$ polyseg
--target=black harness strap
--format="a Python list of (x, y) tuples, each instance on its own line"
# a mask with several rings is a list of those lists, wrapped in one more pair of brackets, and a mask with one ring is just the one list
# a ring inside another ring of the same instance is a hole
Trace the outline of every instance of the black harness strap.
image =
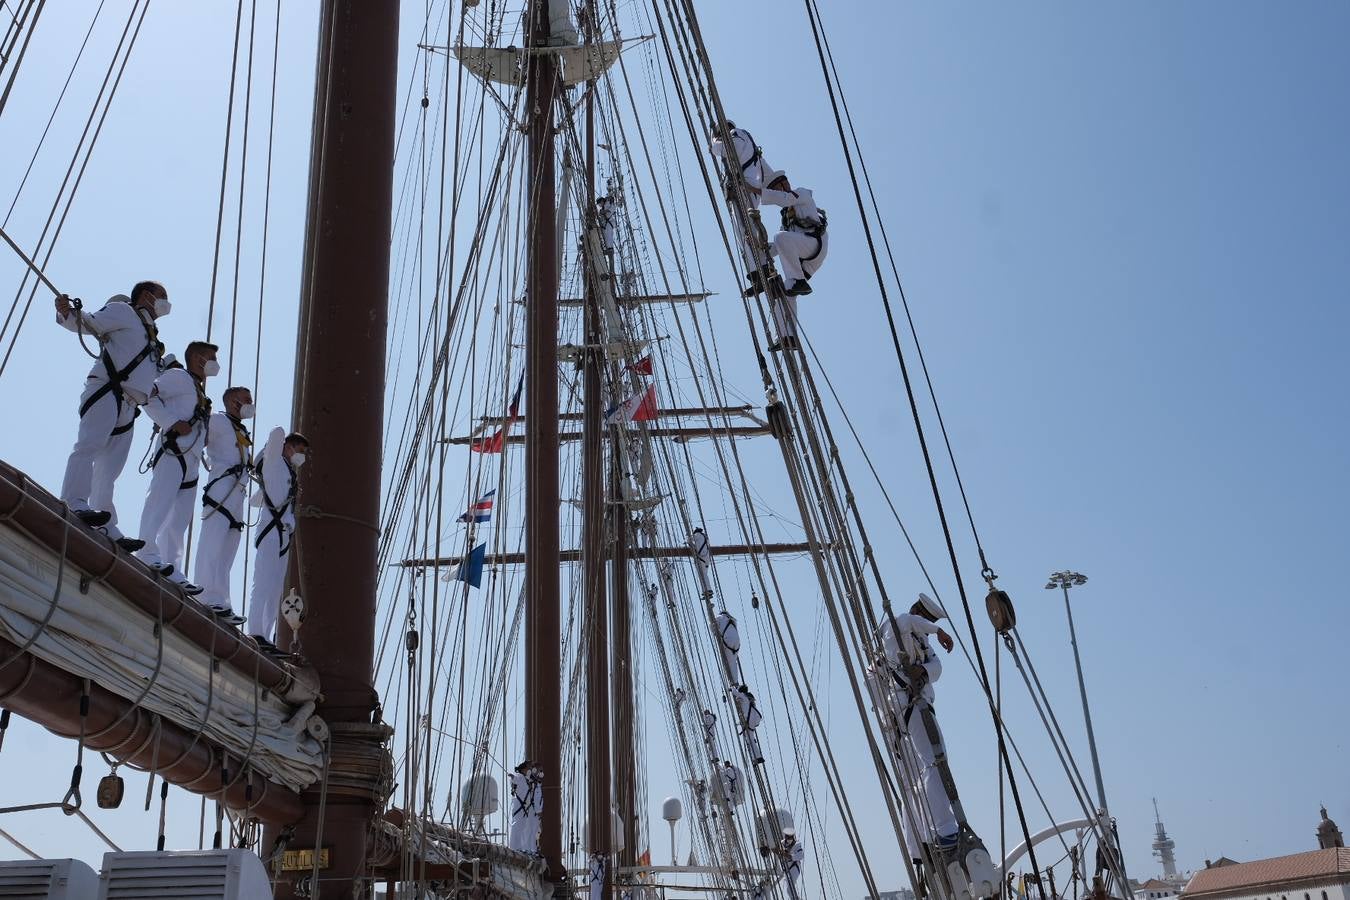
[[(827, 229), (827, 215), (823, 209), (818, 209), (819, 220), (803, 219), (798, 217), (795, 213), (795, 207), (790, 206), (782, 208), (781, 219), (781, 226), (783, 231), (792, 231), (804, 234), (815, 239), (817, 243), (816, 249), (811, 255), (800, 257), (800, 262), (805, 263), (815, 260), (823, 250), (823, 237)], [(808, 281), (811, 277), (803, 270), (803, 274)]]
[(203, 490), (202, 503), (203, 507), (212, 510), (204, 519), (218, 512), (228, 520), (230, 529), (240, 531), (245, 530), (245, 524), (237, 518), (220, 502), (210, 496), (210, 491), (214, 486), (227, 478), (240, 476), (247, 471), (247, 466), (241, 463), (230, 467), (224, 472), (207, 483)]
[(158, 340), (157, 331), (152, 324), (147, 323), (138, 314), (146, 333), (146, 345), (120, 370), (116, 368), (105, 346), (100, 349), (100, 357), (109, 379), (78, 408), (81, 419), (105, 394), (112, 393), (115, 398), (119, 415), (124, 399), (122, 385), (145, 359), (153, 354), (159, 357), (163, 355), (163, 345)]
[[(268, 533), (275, 528), (281, 536), (282, 544), (280, 555), (287, 555), (291, 543), (285, 532), (283, 517), (286, 511), (294, 504), (296, 490), (294, 470), (290, 462), (283, 457), (289, 472), (289, 487), (286, 499), (280, 507), (274, 506), (267, 493), (265, 484), (262, 485), (262, 496), (264, 505), (269, 515), (269, 520), (257, 533), (254, 543), (255, 549), (260, 548), (262, 542)], [(261, 453), (253, 466), (260, 474), (263, 470), (263, 459)]]

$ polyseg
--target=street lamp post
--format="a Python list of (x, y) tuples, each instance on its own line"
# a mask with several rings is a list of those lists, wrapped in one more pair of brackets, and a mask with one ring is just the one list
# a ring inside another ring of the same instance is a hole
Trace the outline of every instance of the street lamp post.
[(1108, 812), (1102, 775), (1086, 691), (1069, 596), (1070, 587), (1082, 586), (1087, 580), (1086, 576), (1076, 572), (1065, 570), (1051, 574), (1045, 587), (1048, 591), (1060, 587), (1063, 592), (1085, 721), (1100, 810), (1104, 815)]

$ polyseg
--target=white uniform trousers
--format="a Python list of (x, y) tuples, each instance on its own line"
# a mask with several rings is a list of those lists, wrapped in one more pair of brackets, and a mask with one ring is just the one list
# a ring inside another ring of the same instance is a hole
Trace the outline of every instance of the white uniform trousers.
[[(134, 419), (136, 406), (124, 398), (119, 406), (117, 399), (110, 390), (93, 404), (80, 419), (76, 441), (68, 459), (61, 490), (61, 498), (72, 510), (101, 509), (112, 513), (111, 524), (117, 521), (113, 501), (113, 489), (129, 455), (133, 430), (130, 426)], [(87, 399), (106, 384), (103, 379), (89, 379), (78, 403), (83, 406)], [(126, 426), (126, 431), (114, 436), (113, 430)]]
[[(243, 531), (230, 527), (229, 519), (219, 511), (208, 510), (211, 514), (201, 521), (194, 574), (194, 582), (204, 589), (198, 598), (208, 606), (231, 607), (230, 592), (231, 574)], [(238, 521), (242, 521), (243, 510), (241, 501), (238, 510), (230, 509)]]
[(781, 231), (773, 238), (773, 245), (780, 260), (785, 286), (790, 286), (794, 281), (802, 280), (815, 273), (826, 259), (828, 252), (828, 233), (822, 233), (819, 241), (810, 235), (794, 231)]
[[(161, 454), (152, 471), (151, 480), (142, 513), (138, 537), (146, 543), (139, 555), (148, 562), (172, 565), (176, 574), (184, 577), (183, 560), (187, 531), (195, 504), (200, 463), (200, 450), (186, 450), (181, 458), (167, 451)], [(184, 489), (180, 485), (192, 482), (192, 487)]]
[[(912, 832), (911, 816), (907, 813), (902, 816), (906, 841), (912, 858), (919, 858), (918, 843), (932, 843), (935, 836), (951, 836), (957, 833), (958, 825), (938, 769), (934, 762), (935, 752), (918, 709), (913, 709), (906, 723), (902, 714), (900, 726), (910, 753), (906, 755), (915, 770), (913, 797), (924, 799), (926, 807), (912, 816), (920, 831), (918, 842)], [(927, 833), (931, 823), (932, 834)]]
[(592, 854), (589, 861), (588, 871), (589, 877), (589, 894), (590, 900), (601, 900), (606, 879), (607, 861), (606, 856), (599, 854)]
[(260, 635), (271, 640), (275, 632), (282, 590), (288, 567), (290, 534), (279, 525), (267, 531), (256, 549), (252, 584), (247, 617), (247, 632), (252, 635)]
[(508, 839), (509, 848), (516, 851), (533, 855), (539, 852), (539, 838), (541, 827), (541, 819), (538, 813), (530, 812), (513, 816)]

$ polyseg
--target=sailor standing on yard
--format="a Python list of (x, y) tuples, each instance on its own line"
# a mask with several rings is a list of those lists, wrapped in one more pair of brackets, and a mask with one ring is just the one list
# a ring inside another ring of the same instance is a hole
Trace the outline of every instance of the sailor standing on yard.
[(775, 274), (772, 264), (761, 248), (767, 241), (767, 234), (759, 218), (760, 192), (767, 184), (773, 169), (764, 158), (762, 150), (749, 132), (736, 126), (730, 119), (725, 124), (730, 136), (735, 161), (728, 155), (721, 131), (717, 132), (710, 149), (713, 156), (727, 160), (728, 173), (724, 185), (728, 199), (734, 202), (737, 198), (733, 180), (738, 174), (744, 186), (743, 193), (749, 208), (745, 211), (743, 227), (740, 232), (749, 272), (749, 285), (752, 292), (764, 291), (768, 279)]
[(813, 292), (808, 280), (821, 267), (828, 253), (827, 218), (825, 212), (816, 206), (811, 190), (803, 187), (793, 188), (784, 172), (773, 172), (760, 196), (763, 203), (781, 207), (781, 228), (773, 240), (773, 247), (780, 260), (786, 297), (784, 304), (774, 304), (773, 310), (780, 336), (780, 345), (769, 349), (799, 349), (796, 335), (797, 297)]
[(205, 458), (210, 477), (202, 491), (201, 532), (198, 542), (195, 572), (197, 584), (203, 589), (199, 599), (231, 624), (242, 624), (244, 620), (232, 611), (230, 599), (230, 577), (239, 544), (247, 524), (244, 506), (252, 469), (251, 457), (252, 439), (244, 420), (254, 417), (254, 408), (250, 388), (235, 385), (223, 393), (224, 409), (211, 415), (207, 431)]
[(264, 650), (276, 650), (271, 641), (275, 629), (295, 523), (296, 481), (297, 470), (306, 462), (309, 449), (309, 441), (298, 433), (285, 434), (283, 428), (277, 427), (271, 430), (266, 446), (254, 463), (254, 470), (259, 480), (259, 488), (253, 495), (252, 504), (260, 510), (254, 536), (255, 565), (249, 603), (248, 631)]
[(56, 320), (63, 328), (95, 338), (100, 346), (99, 356), (88, 374), (78, 407), (80, 422), (76, 441), (66, 465), (60, 497), (85, 524), (103, 528), (127, 550), (139, 549), (139, 542), (125, 538), (117, 528), (117, 515), (113, 498), (114, 486), (123, 469), (130, 450), (134, 421), (160, 372), (163, 351), (154, 322), (171, 311), (167, 293), (160, 283), (146, 280), (135, 285), (130, 296), (115, 295), (97, 313), (84, 312), (65, 294), (55, 297)]
[(191, 519), (211, 405), (206, 393), (206, 379), (218, 373), (217, 346), (203, 341), (194, 341), (188, 345), (184, 355), (186, 366), (174, 363), (157, 378), (145, 408), (160, 436), (151, 458), (151, 481), (141, 516), (139, 538), (146, 543), (138, 555), (142, 560), (191, 594), (200, 593), (201, 588), (189, 582), (183, 570), (183, 560), (186, 532)]
[(928, 635), (935, 635), (945, 651), (950, 653), (954, 645), (952, 637), (936, 623), (947, 616), (941, 605), (923, 592), (908, 613), (886, 617), (881, 627), (882, 646), (897, 688), (892, 694), (895, 698), (900, 731), (907, 740), (917, 763), (915, 793), (926, 798), (929, 817), (916, 817), (923, 828), (931, 821), (933, 834), (914, 836), (909, 816), (903, 817), (912, 859), (920, 859), (917, 843), (932, 843), (940, 851), (955, 847), (958, 824), (935, 760), (937, 751), (923, 722), (922, 709), (931, 709), (934, 699), (933, 683), (941, 676), (941, 662), (928, 642)]
[(509, 849), (537, 856), (543, 806), (543, 772), (532, 760), (524, 760), (510, 776), (512, 801), (511, 823), (508, 841)]

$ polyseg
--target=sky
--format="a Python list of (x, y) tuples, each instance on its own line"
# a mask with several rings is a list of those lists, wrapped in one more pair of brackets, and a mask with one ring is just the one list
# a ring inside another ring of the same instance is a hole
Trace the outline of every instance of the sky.
[[(1349, 720), (1336, 710), (1346, 681), (1344, 612), (1338, 594), (1349, 497), (1343, 335), (1350, 324), (1350, 195), (1346, 5), (1308, 2), (1287, 9), (1246, 2), (985, 5), (866, 2), (822, 7), (828, 32), (982, 539), (1080, 762), (1087, 757), (1061, 596), (1042, 590), (1047, 572), (1070, 567), (1090, 576), (1073, 605), (1108, 797), (1132, 875), (1156, 874), (1149, 852), (1155, 796), (1185, 870), (1223, 854), (1243, 861), (1313, 848), (1318, 805), (1350, 826)], [(100, 300), (149, 275), (164, 280), (176, 305), (164, 328), (171, 345), (199, 336), (207, 323), (234, 5), (154, 4), (47, 272), (68, 293)], [(804, 327), (952, 607), (952, 582), (804, 12), (796, 3), (697, 4), (726, 108), (830, 214), (831, 254), (800, 309)], [(283, 5), (259, 417), (288, 419), (313, 74), (314, 20), (306, 4)], [(1, 456), (55, 490), (75, 427), (75, 398), (88, 363), (40, 293), (0, 382)], [(70, 1), (40, 27), (0, 124), (0, 201), (12, 197), (95, 4)], [(69, 101), (5, 230), (27, 247), (41, 230), (127, 8), (107, 8)], [(996, 831), (994, 745), (973, 674), (953, 663), (939, 688), (942, 720), (967, 807), (988, 841)], [(56, 798), (75, 748), (16, 720), (0, 760), (41, 777), (0, 777), (0, 806)], [(1024, 696), (1009, 696), (1009, 714), (1053, 806), (1072, 810)], [(31, 813), (20, 830), (41, 853), (97, 855), (97, 845), (54, 815)], [(242, 260), (238, 333), (256, 334), (261, 217), (252, 206)], [(846, 449), (863, 508), (884, 549), (901, 547), (882, 500), (853, 448)], [(248, 201), (257, 203), (265, 128), (266, 92), (255, 95)], [(235, 292), (230, 251), (216, 290), (213, 336), (226, 333)], [(978, 617), (978, 565), (961, 519), (952, 519)], [(753, 398), (757, 383), (749, 357), (729, 360), (729, 378)], [(153, 840), (153, 819), (124, 809), (107, 820)], [(143, 484), (129, 475), (118, 492), (124, 519), (134, 521)], [(724, 347), (749, 347), (738, 310), (726, 310)], [(180, 799), (170, 825), (186, 844), (198, 816)], [(0, 254), (0, 283), (17, 291), (22, 269), (7, 247)], [(913, 566), (886, 559), (900, 593), (919, 589)], [(710, 271), (711, 289), (733, 291), (730, 271)], [(253, 348), (243, 348), (235, 365), (251, 376)], [(402, 47), (419, 38), (408, 13)], [(652, 775), (652, 797), (675, 791)]]

